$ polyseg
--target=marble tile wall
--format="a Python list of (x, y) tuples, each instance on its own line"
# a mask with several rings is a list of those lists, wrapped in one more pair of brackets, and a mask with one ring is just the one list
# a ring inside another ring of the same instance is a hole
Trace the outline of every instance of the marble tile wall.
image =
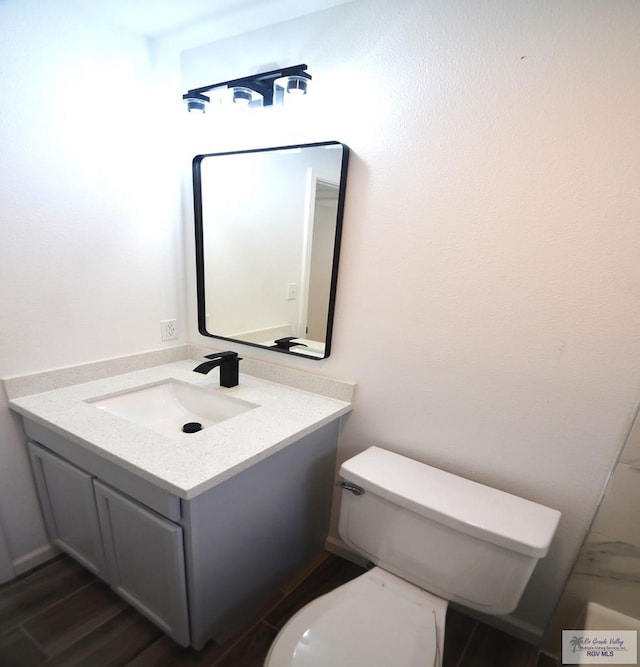
[(586, 603), (590, 601), (631, 617), (640, 619), (640, 416), (639, 412), (612, 476), (606, 493), (578, 557), (572, 573), (545, 637), (545, 647), (552, 654), (559, 655), (562, 629), (580, 629)]

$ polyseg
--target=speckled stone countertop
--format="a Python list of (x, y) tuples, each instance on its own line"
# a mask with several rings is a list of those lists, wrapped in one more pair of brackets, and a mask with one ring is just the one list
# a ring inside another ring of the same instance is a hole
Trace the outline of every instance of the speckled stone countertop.
[[(183, 360), (111, 377), (12, 399), (9, 404), (13, 410), (83, 447), (182, 498), (192, 498), (345, 414), (351, 410), (350, 403), (299, 390), (241, 373), (239, 385), (233, 388), (220, 388), (218, 368), (203, 376), (192, 371), (199, 361)], [(97, 408), (86, 401), (161, 382), (171, 378), (253, 403), (258, 407), (192, 434), (180, 434), (176, 437), (168, 437)]]

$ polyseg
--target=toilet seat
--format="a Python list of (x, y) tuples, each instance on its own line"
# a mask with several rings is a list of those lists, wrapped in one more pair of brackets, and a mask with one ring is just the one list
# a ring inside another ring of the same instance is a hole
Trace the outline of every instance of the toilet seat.
[(377, 567), (315, 600), (292, 617), (279, 633), (265, 661), (265, 667), (326, 667), (333, 664), (348, 667), (438, 667), (441, 663), (441, 648), (443, 644), (447, 602)]

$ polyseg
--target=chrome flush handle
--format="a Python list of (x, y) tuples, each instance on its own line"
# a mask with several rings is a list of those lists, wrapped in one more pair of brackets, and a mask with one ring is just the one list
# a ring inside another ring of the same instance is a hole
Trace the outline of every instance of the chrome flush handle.
[(352, 492), (354, 495), (359, 496), (364, 494), (365, 490), (361, 487), (357, 485), (347, 481), (338, 481), (336, 486), (348, 491)]

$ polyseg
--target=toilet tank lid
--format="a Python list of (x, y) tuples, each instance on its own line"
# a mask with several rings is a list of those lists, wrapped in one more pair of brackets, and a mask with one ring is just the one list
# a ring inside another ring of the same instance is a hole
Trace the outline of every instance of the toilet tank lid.
[(444, 471), (378, 447), (371, 447), (341, 464), (340, 476), (385, 499), (461, 532), (536, 558), (545, 557), (561, 516), (560, 512), (542, 505)]

